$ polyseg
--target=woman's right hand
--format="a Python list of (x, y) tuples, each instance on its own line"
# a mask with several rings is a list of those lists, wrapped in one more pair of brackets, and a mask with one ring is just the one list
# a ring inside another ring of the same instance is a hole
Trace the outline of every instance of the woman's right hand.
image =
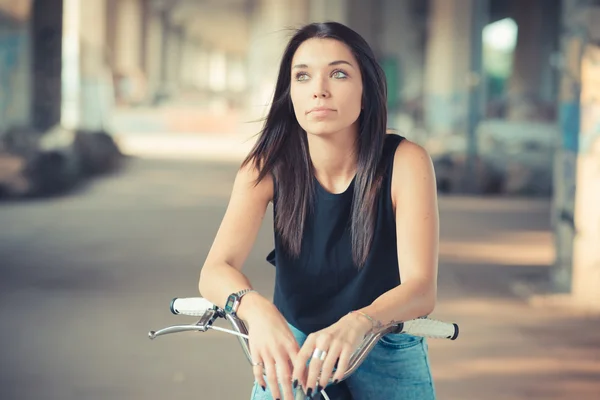
[[(249, 333), (249, 345), (253, 363), (258, 365), (253, 366), (253, 371), (256, 381), (266, 391), (266, 385), (263, 374), (265, 373), (273, 399), (293, 400), (292, 381), (292, 361), (299, 351), (299, 346), (285, 319), (273, 304), (263, 297), (247, 294), (240, 305), (240, 311), (244, 314), (239, 316), (247, 322)], [(247, 306), (242, 311), (242, 305)], [(283, 392), (281, 394), (279, 383)]]

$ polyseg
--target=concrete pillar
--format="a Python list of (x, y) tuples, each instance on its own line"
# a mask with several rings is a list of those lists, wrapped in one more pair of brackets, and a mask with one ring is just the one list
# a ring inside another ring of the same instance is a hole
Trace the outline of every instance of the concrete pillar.
[(114, 65), (117, 71), (124, 73), (137, 72), (141, 71), (142, 63), (142, 24), (143, 8), (140, 0), (118, 0), (116, 3), (117, 8), (115, 18), (115, 40), (113, 45), (114, 57)]
[(35, 129), (45, 131), (60, 122), (61, 116), (62, 82), (61, 78), (62, 70), (62, 40), (63, 0), (37, 0), (33, 2), (31, 19), (32, 35), (32, 71), (33, 76), (32, 99), (32, 124)]
[(308, 22), (308, 15), (309, 7), (308, 0), (257, 0), (253, 10), (252, 9), (247, 71), (249, 89), (249, 119), (253, 120), (264, 116), (273, 95), (281, 58), (285, 46), (290, 37), (289, 32), (284, 28), (289, 27), (296, 28)]
[(383, 4), (383, 0), (372, 0), (368, 1), (360, 0), (346, 0), (348, 16), (347, 22), (350, 27), (357, 32), (367, 41), (377, 57), (381, 57), (381, 52), (380, 45), (382, 33), (382, 24), (383, 16), (381, 12)]
[(348, 10), (349, 0), (330, 0), (326, 1), (318, 0), (309, 0), (309, 15), (308, 15), (310, 22), (320, 22), (333, 21), (345, 24), (350, 24), (350, 16)]
[(201, 44), (198, 50), (198, 57), (197, 61), (195, 74), (196, 78), (195, 79), (199, 88), (202, 90), (207, 90), (209, 86), (209, 74), (210, 56), (210, 52), (208, 48), (205, 44)]
[(163, 84), (166, 88), (166, 93), (172, 94), (179, 88), (181, 81), (181, 74), (183, 35), (181, 28), (170, 25), (168, 25), (163, 33), (164, 47), (164, 54), (163, 52), (165, 73)]
[[(600, 29), (596, 26), (592, 40), (592, 44), (585, 45), (581, 68), (581, 95), (580, 100), (581, 114), (579, 138), (579, 150), (577, 166), (577, 171), (575, 209), (575, 224), (577, 231), (574, 241), (573, 250), (573, 282), (572, 289), (575, 300), (586, 308), (592, 308), (600, 312), (600, 102), (600, 44)], [(598, 21), (600, 17), (600, 4), (592, 9), (596, 19), (590, 18), (587, 22)]]
[(81, 72), (81, 52), (82, 48), (81, 43), (81, 0), (63, 0), (63, 26), (62, 49), (62, 82), (61, 117), (61, 125), (69, 129), (75, 129), (79, 126), (81, 119), (81, 83), (82, 79)]
[(220, 93), (225, 91), (227, 87), (227, 61), (226, 54), (224, 51), (217, 49), (213, 49), (209, 56), (209, 88), (214, 92)]
[(471, 20), (474, 0), (430, 0), (430, 15), (428, 40), (426, 48), (425, 77), (424, 83), (425, 109), (425, 122), (428, 129), (433, 135), (447, 134), (463, 134), (467, 131), (468, 117), (468, 101), (471, 79), (470, 69), (471, 47)]
[(309, 8), (308, 13), (309, 22), (321, 22), (332, 21), (341, 23), (348, 26), (360, 34), (369, 44), (377, 55), (381, 54), (379, 46), (382, 33), (382, 19), (381, 10), (383, 6), (383, 0), (330, 0), (326, 1), (316, 0), (309, 0), (308, 3)]
[(8, 15), (10, 19), (4, 20), (0, 27), (0, 136), (7, 129), (17, 126), (24, 127), (29, 124), (32, 101), (30, 91), (33, 78), (30, 66), (31, 62), (31, 31), (29, 25), (29, 16), (30, 10), (24, 3), (14, 2), (10, 0), (0, 0), (0, 10)]
[(108, 42), (112, 52), (112, 66), (115, 79), (116, 96), (120, 104), (127, 105), (139, 103), (146, 97), (146, 82), (144, 74), (142, 59), (143, 51), (143, 38), (142, 40), (144, 8), (141, 0), (110, 0), (108, 4), (107, 18), (108, 30)]
[(199, 65), (201, 61), (201, 51), (202, 45), (197, 41), (193, 41), (190, 47), (191, 54), (189, 55), (190, 61), (190, 66), (188, 69), (189, 80), (191, 85), (198, 90), (201, 88), (201, 82), (200, 77), (198, 73)]
[(163, 22), (160, 12), (149, 7), (148, 3), (144, 3), (143, 34), (143, 67), (145, 74), (147, 85), (147, 97), (150, 102), (154, 99), (161, 86), (163, 45)]
[(183, 36), (181, 49), (180, 76), (183, 85), (193, 87), (196, 89), (200, 89), (202, 85), (201, 76), (198, 70), (201, 68), (202, 56), (202, 51), (201, 53), (202, 45), (197, 40), (187, 36)]
[(555, 174), (554, 219), (557, 257), (552, 272), (552, 282), (557, 292), (570, 292), (572, 301), (587, 309), (600, 310), (600, 251), (597, 246), (600, 241), (600, 148), (600, 107), (597, 100), (600, 95), (599, 64), (600, 48), (592, 43), (600, 42), (600, 30), (596, 22), (600, 17), (600, 7), (592, 0), (562, 0), (563, 14), (561, 42), (563, 63), (559, 104), (562, 133), (561, 147), (557, 153)]
[(542, 63), (540, 71), (540, 86), (538, 91), (538, 95), (543, 104), (549, 105), (553, 112), (549, 118), (556, 119), (555, 107), (558, 94), (560, 73), (556, 67), (556, 56), (559, 52), (560, 24), (561, 13), (560, 0), (548, 0), (543, 11), (544, 17), (542, 21), (541, 31), (540, 56)]
[(410, 136), (410, 132), (415, 122), (422, 119), (419, 106), (423, 92), (424, 70), (424, 51), (421, 40), (425, 33), (426, 25), (421, 16), (415, 14), (410, 1), (383, 0), (380, 11), (382, 29), (379, 46), (381, 54), (381, 63), (386, 75), (388, 86), (388, 98), (389, 126), (399, 130), (405, 135)]
[(239, 93), (243, 92), (246, 88), (246, 79), (244, 67), (244, 61), (242, 57), (238, 56), (232, 56), (228, 59), (227, 82), (227, 90), (233, 93)]
[(513, 15), (518, 27), (518, 34), (513, 63), (513, 72), (509, 81), (507, 119), (512, 120), (525, 120), (538, 119), (539, 108), (541, 75), (540, 73), (544, 66), (548, 66), (548, 60), (542, 58), (542, 43), (548, 39), (543, 36), (543, 21), (546, 17), (546, 10), (549, 1), (537, 0), (529, 0), (527, 1), (512, 1)]
[(77, 127), (93, 130), (99, 130), (103, 129), (110, 130), (112, 109), (114, 105), (114, 89), (108, 57), (107, 40), (107, 0), (65, 0), (65, 6), (71, 2), (78, 2), (79, 11), (78, 42), (76, 46), (80, 49), (79, 60), (80, 85), (77, 91), (79, 98), (79, 115)]
[(105, 70), (107, 62), (107, 44), (106, 40), (107, 34), (106, 30), (107, 4), (107, 0), (78, 0), (80, 11), (79, 25), (78, 29), (81, 45), (84, 46), (84, 54), (81, 60), (82, 71), (92, 73), (99, 73)]
[(381, 37), (381, 50), (384, 56), (391, 57), (397, 60), (398, 84), (395, 95), (401, 103), (421, 96), (423, 88), (424, 62), (424, 51), (421, 41), (425, 24), (414, 15), (408, 1), (384, 0), (381, 10), (383, 31)]

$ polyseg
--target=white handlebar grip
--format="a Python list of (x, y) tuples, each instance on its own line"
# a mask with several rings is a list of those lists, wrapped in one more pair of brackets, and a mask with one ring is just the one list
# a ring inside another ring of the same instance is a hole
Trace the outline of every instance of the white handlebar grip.
[(424, 318), (422, 319), (417, 319), (406, 321), (403, 323), (402, 333), (407, 333), (413, 335), (434, 338), (438, 338), (454, 340), (458, 337), (459, 329), (457, 324)]
[(172, 313), (176, 314), (192, 316), (202, 316), (208, 309), (212, 309), (215, 307), (212, 303), (205, 299), (201, 297), (195, 297), (191, 298), (174, 298), (171, 302), (170, 308)]

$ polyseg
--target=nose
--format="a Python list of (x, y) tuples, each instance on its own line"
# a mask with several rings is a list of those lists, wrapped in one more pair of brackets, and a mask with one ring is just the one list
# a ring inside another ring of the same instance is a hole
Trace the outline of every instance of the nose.
[(319, 90), (314, 92), (313, 94), (313, 98), (326, 98), (330, 97), (330, 93), (327, 90), (323, 89), (324, 90)]
[(322, 81), (324, 80), (320, 80), (314, 89), (313, 96), (313, 98), (326, 98), (330, 97), (330, 93), (325, 82)]

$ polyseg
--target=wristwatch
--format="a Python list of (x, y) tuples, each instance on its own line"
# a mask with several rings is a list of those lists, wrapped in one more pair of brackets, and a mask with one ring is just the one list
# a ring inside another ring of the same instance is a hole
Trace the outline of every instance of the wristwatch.
[(228, 296), (225, 306), (224, 311), (228, 314), (235, 316), (240, 303), (243, 296), (251, 292), (257, 292), (253, 289), (244, 289), (240, 291), (232, 294)]

